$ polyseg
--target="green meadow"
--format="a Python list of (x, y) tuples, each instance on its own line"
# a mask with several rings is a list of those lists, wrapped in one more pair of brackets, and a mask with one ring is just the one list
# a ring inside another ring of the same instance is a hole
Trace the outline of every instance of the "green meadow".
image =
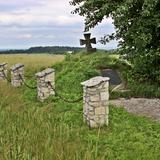
[[(96, 129), (90, 129), (83, 121), (83, 102), (71, 104), (63, 101), (57, 97), (52, 96), (43, 103), (39, 102), (38, 103), (36, 90), (31, 90), (25, 86), (18, 88), (13, 88), (10, 83), (4, 82), (0, 82), (0, 160), (136, 160), (160, 160), (160, 124), (148, 118), (138, 116), (128, 113), (122, 108), (116, 108), (110, 104), (109, 125)], [(80, 83), (94, 76), (100, 75), (100, 69), (105, 68), (109, 68), (118, 69), (124, 79), (129, 81), (128, 85), (131, 91), (126, 93), (113, 93), (109, 96), (112, 99), (120, 97), (130, 97), (134, 96), (141, 97), (159, 97), (160, 95), (159, 91), (156, 86), (145, 84), (138, 84), (130, 78), (127, 64), (124, 62), (119, 60), (119, 56), (112, 54), (100, 52), (88, 55), (84, 53), (80, 53), (75, 55), (58, 56), (44, 55), (0, 55), (0, 63), (5, 61), (9, 63), (9, 66), (19, 62), (25, 65), (26, 69), (25, 71), (26, 81), (29, 85), (34, 86), (36, 85), (35, 73), (48, 67), (53, 67), (56, 71), (56, 88), (60, 94), (68, 100), (73, 100), (83, 95)]]

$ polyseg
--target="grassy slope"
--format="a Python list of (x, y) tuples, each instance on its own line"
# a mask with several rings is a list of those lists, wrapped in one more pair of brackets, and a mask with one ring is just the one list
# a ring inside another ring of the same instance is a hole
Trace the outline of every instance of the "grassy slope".
[[(13, 88), (8, 84), (4, 83), (0, 83), (0, 159), (23, 160), (21, 159), (29, 160), (33, 159), (38, 160), (38, 159), (51, 160), (55, 159), (60, 160), (87, 159), (85, 160), (121, 159), (119, 160), (132, 159), (147, 159), (152, 160), (159, 159), (160, 155), (159, 151), (160, 149), (160, 125), (146, 118), (134, 116), (134, 115), (127, 113), (122, 109), (115, 108), (110, 105), (110, 123), (109, 127), (105, 127), (97, 130), (91, 130), (83, 123), (82, 116), (82, 102), (75, 104), (68, 104), (56, 98), (49, 98), (44, 104), (37, 102), (36, 97), (36, 92), (23, 87), (18, 89)], [(102, 68), (105, 66), (119, 67), (112, 55), (111, 58), (103, 54), (95, 54), (91, 56), (86, 56), (78, 55), (73, 58), (68, 56), (67, 61), (62, 62), (53, 66), (56, 70), (56, 87), (63, 96), (70, 99), (76, 98), (83, 93), (80, 84), (82, 81), (99, 74), (95, 68)], [(31, 68), (29, 73), (30, 77), (36, 71)], [(32, 80), (27, 82), (33, 85), (35, 82)]]

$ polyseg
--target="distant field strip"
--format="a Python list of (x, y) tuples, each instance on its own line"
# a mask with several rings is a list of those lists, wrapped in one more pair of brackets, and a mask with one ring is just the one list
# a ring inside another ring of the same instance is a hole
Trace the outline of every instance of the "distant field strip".
[(19, 63), (20, 63), (24, 64), (26, 69), (32, 68), (32, 70), (37, 70), (42, 67), (48, 67), (54, 64), (54, 63), (62, 61), (64, 58), (64, 56), (62, 55), (56, 55), (40, 54), (34, 54), (30, 55), (26, 54), (21, 55), (19, 54), (15, 54), (7, 55), (4, 54), (0, 55), (0, 63), (7, 62), (9, 67), (14, 64)]

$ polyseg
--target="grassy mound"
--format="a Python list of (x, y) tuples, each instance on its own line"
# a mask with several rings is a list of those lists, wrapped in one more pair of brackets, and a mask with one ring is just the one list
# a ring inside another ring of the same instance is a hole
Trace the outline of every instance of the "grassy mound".
[[(24, 86), (21, 88), (13, 88), (8, 84), (4, 83), (0, 83), (0, 159), (13, 160), (40, 160), (75, 160), (90, 160), (123, 159), (121, 160), (127, 159), (131, 160), (140, 159), (148, 159), (152, 160), (159, 159), (160, 141), (159, 137), (160, 129), (160, 124), (143, 117), (138, 117), (128, 113), (122, 109), (114, 108), (114, 106), (110, 106), (110, 115), (109, 119), (110, 123), (109, 127), (105, 127), (93, 130), (90, 130), (87, 125), (83, 123), (82, 114), (82, 101), (74, 104), (69, 104), (56, 97), (51, 97), (44, 103), (37, 102), (36, 97), (36, 91), (28, 89)], [(122, 69), (125, 66), (118, 61), (116, 55), (109, 55), (101, 53), (97, 53), (92, 55), (85, 55), (80, 54), (73, 56), (67, 56), (65, 61), (56, 64), (51, 67), (56, 68), (56, 87), (60, 94), (67, 98), (72, 100), (82, 95), (82, 87), (79, 83), (83, 81), (100, 74), (98, 69), (109, 67)], [(29, 72), (28, 70), (26, 75), (30, 76), (34, 75), (34, 71), (31, 67)], [(34, 78), (26, 82), (31, 85), (35, 85), (35, 80)]]

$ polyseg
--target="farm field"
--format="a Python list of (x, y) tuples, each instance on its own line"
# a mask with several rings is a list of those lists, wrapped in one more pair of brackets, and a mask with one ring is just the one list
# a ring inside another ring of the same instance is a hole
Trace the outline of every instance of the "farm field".
[(0, 54), (0, 63), (5, 62), (7, 62), (9, 67), (13, 65), (14, 64), (18, 63), (22, 63), (24, 64), (26, 69), (30, 69), (32, 68), (33, 70), (37, 70), (42, 67), (47, 67), (53, 65), (54, 63), (62, 61), (64, 58), (64, 56), (62, 55), (57, 55), (41, 54), (11, 54), (12, 55), (6, 54)]
[[(83, 117), (82, 110), (83, 102), (81, 101), (73, 104), (67, 103), (56, 97), (51, 97), (43, 103), (37, 101), (36, 90), (31, 90), (25, 86), (18, 88), (13, 88), (10, 83), (0, 82), (0, 160), (115, 160), (133, 160), (137, 159), (144, 160), (158, 160), (160, 156), (160, 123), (154, 121), (148, 118), (138, 116), (128, 113), (123, 108), (116, 108), (110, 105), (109, 125), (102, 128), (94, 129), (89, 129), (87, 125), (83, 123)], [(109, 55), (105, 53), (94, 53), (96, 54), (88, 55), (78, 54), (70, 56), (30, 55), (0, 55), (0, 63), (5, 61), (9, 63), (9, 66), (16, 63), (21, 63), (26, 66), (25, 75), (27, 74), (26, 81), (29, 85), (36, 86), (36, 81), (34, 76), (36, 72), (46, 68), (47, 67), (53, 67), (56, 71), (56, 88), (61, 95), (71, 100), (76, 99), (82, 95), (82, 87), (80, 83), (90, 78), (100, 74), (98, 69), (107, 67), (114, 68), (121, 68), (126, 67), (120, 63), (117, 55)], [(129, 97), (133, 94), (142, 94), (137, 91), (130, 93)], [(110, 95), (114, 97), (118, 95)]]

